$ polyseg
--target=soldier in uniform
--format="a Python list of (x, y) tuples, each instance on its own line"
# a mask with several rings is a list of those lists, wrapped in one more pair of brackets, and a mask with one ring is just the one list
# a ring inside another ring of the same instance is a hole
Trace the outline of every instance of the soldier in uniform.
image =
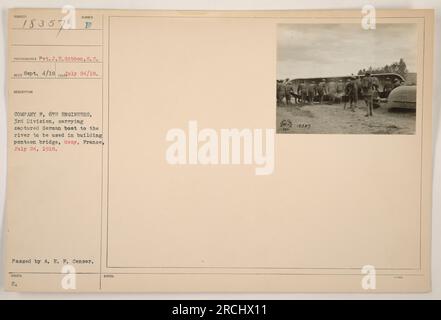
[(359, 79), (357, 77), (353, 76), (352, 78), (351, 76), (351, 83), (353, 88), (352, 95), (352, 99), (355, 106), (356, 107), (358, 108), (359, 93), (360, 91)]
[(309, 104), (313, 104), (314, 98), (316, 95), (317, 86), (315, 82), (313, 81), (312, 80), (308, 87), (308, 98)]
[(344, 109), (346, 109), (346, 104), (349, 100), (350, 107), (349, 107), (352, 112), (356, 112), (354, 106), (356, 106), (358, 101), (358, 87), (357, 82), (355, 77), (352, 77), (346, 85), (345, 92), (347, 97), (347, 101), (346, 100), (344, 104)]
[(319, 98), (320, 104), (323, 104), (323, 100), (325, 95), (327, 94), (326, 89), (326, 80), (324, 79), (322, 79), (321, 83), (320, 81), (317, 87), (317, 91)]
[(363, 97), (367, 107), (367, 110), (366, 117), (373, 116), (373, 95), (375, 88), (374, 80), (370, 72), (366, 72), (365, 76), (363, 77), (361, 81), (361, 85)]
[(284, 95), (286, 103), (286, 105), (291, 105), (291, 93), (293, 89), (292, 85), (289, 78), (287, 78), (284, 83)]
[(303, 105), (305, 103), (307, 96), (307, 89), (304, 81), (302, 80), (299, 85), (297, 89), (297, 93), (301, 98), (301, 104)]
[(385, 81), (384, 82), (382, 96), (380, 97), (385, 98), (387, 98), (388, 97), (390, 92), (392, 91), (393, 87), (392, 81), (391, 81), (390, 77), (386, 77)]
[(277, 87), (276, 91), (277, 99), (277, 105), (279, 106), (283, 104), (283, 99), (285, 94), (285, 90), (284, 85), (282, 80), (277, 80)]
[(349, 100), (351, 92), (351, 79), (349, 79), (345, 82), (344, 87), (344, 106), (343, 108), (345, 111), (347, 103)]

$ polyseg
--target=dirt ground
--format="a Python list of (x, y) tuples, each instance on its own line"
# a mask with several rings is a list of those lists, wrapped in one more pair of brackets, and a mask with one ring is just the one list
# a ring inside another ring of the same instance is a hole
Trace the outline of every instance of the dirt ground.
[(277, 106), (277, 133), (281, 133), (342, 134), (414, 134), (416, 122), (416, 115), (414, 110), (390, 110), (383, 104), (378, 108), (373, 110), (373, 117), (365, 117), (366, 109), (364, 102), (359, 102), (353, 113), (349, 108), (343, 109), (343, 103), (331, 105), (325, 104), (318, 104), (299, 106)]

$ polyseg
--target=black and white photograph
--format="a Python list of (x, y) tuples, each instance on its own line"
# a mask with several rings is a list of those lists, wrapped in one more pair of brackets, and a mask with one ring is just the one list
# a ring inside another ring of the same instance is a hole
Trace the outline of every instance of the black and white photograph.
[(417, 25), (409, 23), (377, 24), (374, 29), (364, 29), (361, 24), (279, 24), (277, 28), (277, 75), (276, 96), (277, 110), (276, 123), (277, 133), (324, 134), (415, 134), (417, 97)]

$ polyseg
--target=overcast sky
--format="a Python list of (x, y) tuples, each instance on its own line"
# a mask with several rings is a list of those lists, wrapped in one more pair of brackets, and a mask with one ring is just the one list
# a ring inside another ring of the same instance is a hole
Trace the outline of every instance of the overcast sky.
[(401, 57), (405, 61), (410, 72), (416, 72), (417, 54), (416, 50), (417, 44), (417, 31), (416, 24), (377, 24), (375, 30), (363, 30), (360, 24), (282, 24), (278, 26), (277, 78), (295, 78), (341, 76), (355, 74), (361, 69), (370, 67), (380, 67), (398, 61)]

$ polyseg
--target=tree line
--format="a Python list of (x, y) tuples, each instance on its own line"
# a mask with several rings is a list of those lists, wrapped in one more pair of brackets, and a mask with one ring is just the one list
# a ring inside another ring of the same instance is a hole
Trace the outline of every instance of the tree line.
[(408, 70), (406, 64), (403, 58), (399, 58), (401, 59), (397, 62), (393, 62), (392, 64), (377, 68), (372, 68), (371, 66), (367, 69), (362, 69), (358, 71), (358, 75), (363, 75), (367, 72), (371, 72), (371, 74), (386, 73), (396, 73), (400, 75), (405, 79), (408, 72)]

